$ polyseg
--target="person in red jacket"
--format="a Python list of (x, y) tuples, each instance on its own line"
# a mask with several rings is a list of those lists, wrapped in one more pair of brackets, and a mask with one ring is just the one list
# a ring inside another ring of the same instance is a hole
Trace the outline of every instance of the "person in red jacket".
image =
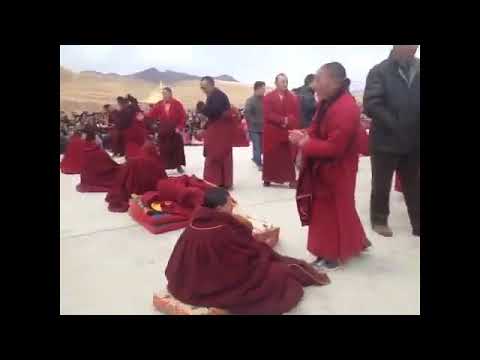
[[(180, 173), (184, 173), (182, 166), (186, 165), (183, 139), (180, 132), (185, 126), (186, 118), (186, 113), (181, 102), (173, 97), (171, 88), (165, 87), (162, 92), (163, 100), (156, 104), (147, 116), (157, 121), (158, 127), (158, 142), (160, 153), (165, 163), (166, 169), (176, 169)], [(176, 131), (178, 128), (179, 132)]]
[(323, 65), (316, 74), (315, 87), (320, 101), (307, 135), (299, 131), (290, 131), (290, 140), (301, 148), (304, 159), (297, 190), (297, 204), (302, 225), (309, 225), (308, 242), (308, 250), (318, 257), (314, 264), (332, 270), (354, 256), (358, 255), (370, 245), (356, 210), (355, 203), (355, 189), (359, 158), (363, 142), (362, 135), (363, 129), (360, 122), (360, 110), (348, 89), (350, 82), (342, 65), (335, 62)]
[(270, 186), (270, 182), (281, 183), (289, 182), (291, 188), (296, 188), (296, 177), (292, 147), (288, 138), (288, 130), (299, 128), (299, 122), (300, 110), (298, 102), (295, 96), (288, 89), (288, 79), (285, 74), (278, 74), (275, 79), (276, 90), (275, 90), (264, 96), (263, 103), (264, 114), (263, 151), (263, 176), (264, 186)]

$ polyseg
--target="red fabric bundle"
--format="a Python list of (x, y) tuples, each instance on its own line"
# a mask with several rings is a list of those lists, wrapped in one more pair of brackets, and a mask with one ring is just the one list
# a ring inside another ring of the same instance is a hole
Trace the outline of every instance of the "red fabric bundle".
[(67, 174), (80, 174), (82, 169), (84, 152), (85, 147), (88, 143), (78, 134), (72, 136), (69, 141), (67, 145), (66, 150), (62, 159), (60, 163), (60, 168), (62, 173)]
[(127, 212), (129, 205), (129, 201), (131, 194), (136, 194), (140, 195), (148, 191), (155, 190), (156, 186), (158, 180), (167, 177), (161, 160), (153, 144), (149, 143), (140, 149), (140, 157), (129, 158), (118, 173), (114, 185), (106, 196), (106, 200), (109, 204), (108, 209), (113, 212)]
[(81, 182), (77, 186), (77, 191), (82, 192), (108, 192), (115, 183), (115, 179), (122, 166), (111, 159), (110, 155), (93, 142), (88, 142), (84, 150), (84, 165), (81, 174)]

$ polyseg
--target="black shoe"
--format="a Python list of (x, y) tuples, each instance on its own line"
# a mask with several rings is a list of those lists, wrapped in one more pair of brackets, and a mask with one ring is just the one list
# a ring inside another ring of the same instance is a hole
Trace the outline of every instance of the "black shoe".
[(269, 187), (271, 185), (270, 182), (266, 181), (264, 181), (263, 184), (265, 187)]
[(322, 268), (323, 267), (326, 271), (334, 271), (339, 269), (340, 267), (340, 266), (339, 262), (335, 261), (330, 261), (326, 260), (323, 264)]
[(420, 230), (413, 230), (412, 233), (414, 236), (419, 237), (420, 237)]
[(181, 174), (183, 174), (185, 172), (183, 168), (181, 167), (183, 166), (179, 166), (178, 168), (177, 166), (177, 172)]

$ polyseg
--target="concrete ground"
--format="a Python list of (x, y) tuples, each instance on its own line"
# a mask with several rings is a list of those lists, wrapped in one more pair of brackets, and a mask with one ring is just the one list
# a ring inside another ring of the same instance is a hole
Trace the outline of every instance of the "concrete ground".
[[(79, 175), (60, 175), (60, 203), (61, 291), (60, 308), (61, 314), (157, 314), (152, 305), (152, 296), (154, 292), (165, 289), (166, 283), (164, 271), (175, 242), (182, 230), (154, 236), (134, 222), (128, 215), (108, 212), (104, 194), (84, 194), (76, 192), (75, 187), (79, 181)], [(390, 224), (395, 234), (393, 238), (384, 238), (373, 233), (369, 226), (370, 163), (368, 158), (362, 158), (357, 181), (357, 209), (373, 246), (370, 251), (348, 263), (345, 268), (329, 274), (332, 282), (329, 286), (305, 288), (304, 300), (289, 314), (307, 315), (368, 314), (420, 314), (420, 239), (412, 236), (404, 201), (401, 194), (392, 191)], [(300, 226), (294, 199), (294, 190), (278, 187), (262, 188), (261, 183), (261, 174), (252, 163), (250, 148), (234, 148), (234, 196), (243, 208), (256, 218), (262, 218), (281, 227), (280, 241), (276, 248), (280, 253), (310, 261), (315, 258), (306, 251), (307, 229)], [(201, 177), (203, 173), (202, 147), (185, 147), (187, 162), (186, 172)]]

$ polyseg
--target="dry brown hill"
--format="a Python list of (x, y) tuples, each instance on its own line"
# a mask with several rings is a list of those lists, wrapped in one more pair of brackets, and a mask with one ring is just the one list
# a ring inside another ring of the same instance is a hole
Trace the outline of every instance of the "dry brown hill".
[[(123, 96), (129, 93), (142, 102), (154, 103), (161, 100), (161, 90), (164, 84), (156, 84), (139, 79), (113, 74), (104, 74), (92, 72), (75, 73), (60, 66), (60, 109), (67, 112), (78, 111), (100, 111), (103, 105), (108, 103), (115, 104), (117, 96)], [(205, 99), (205, 95), (201, 92), (198, 80), (187, 80), (169, 84), (173, 91), (175, 97), (182, 101), (187, 108), (194, 108), (197, 102)], [(216, 80), (217, 86), (228, 95), (233, 105), (243, 107), (245, 101), (252, 93), (252, 86), (235, 82)]]

